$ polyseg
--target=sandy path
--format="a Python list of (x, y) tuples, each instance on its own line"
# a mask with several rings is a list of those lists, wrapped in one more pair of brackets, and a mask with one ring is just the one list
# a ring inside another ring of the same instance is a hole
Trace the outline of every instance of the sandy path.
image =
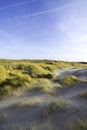
[(86, 80), (87, 78), (87, 69), (68, 69), (64, 70), (59, 70), (55, 72), (55, 73), (58, 78), (62, 78), (66, 76), (73, 75), (75, 75), (78, 79), (82, 80)]

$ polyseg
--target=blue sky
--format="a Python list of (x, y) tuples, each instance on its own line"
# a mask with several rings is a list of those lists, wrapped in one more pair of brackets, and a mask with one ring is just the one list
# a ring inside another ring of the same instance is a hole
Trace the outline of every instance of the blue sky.
[(13, 0), (15, 1), (7, 0), (0, 0), (0, 58), (17, 59), (53, 59), (60, 60), (79, 61), (87, 61), (87, 0)]

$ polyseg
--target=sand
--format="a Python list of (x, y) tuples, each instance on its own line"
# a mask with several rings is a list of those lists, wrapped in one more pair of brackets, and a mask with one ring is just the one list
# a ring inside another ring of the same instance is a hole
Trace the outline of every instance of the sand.
[[(84, 81), (87, 79), (87, 69), (68, 69), (66, 70), (61, 70), (56, 71), (56, 76), (61, 79), (63, 77), (70, 75), (74, 75), (80, 80), (81, 80), (80, 82), (76, 82), (73, 86), (62, 88), (54, 88), (54, 95), (46, 94), (45, 94), (40, 91), (35, 90), (29, 91), (28, 90), (21, 94), (17, 96), (14, 96), (8, 97), (0, 101), (0, 130), (13, 130), (18, 128), (18, 130), (20, 130), (20, 125), (22, 129), (23, 130), (29, 130), (32, 126), (32, 124), (39, 124), (36, 122), (43, 122), (44, 119), (43, 118), (44, 111), (45, 111), (47, 106), (51, 100), (59, 100), (62, 98), (65, 100), (69, 100), (71, 103), (71, 107), (66, 109), (65, 111), (58, 109), (51, 115), (50, 119), (51, 123), (50, 125), (52, 125), (51, 128), (47, 128), (43, 130), (54, 130), (55, 127), (56, 129), (57, 130), (69, 130), (68, 128), (68, 124), (69, 124), (77, 118), (81, 118), (81, 119), (86, 117), (87, 109), (87, 99), (81, 98), (79, 95), (80, 92), (84, 90), (87, 90), (87, 82)], [(38, 102), (38, 104), (33, 106), (24, 107), (20, 107), (16, 106), (16, 104), (23, 101), (24, 100), (30, 100)], [(52, 85), (54, 85), (53, 83)], [(42, 128), (40, 129), (42, 130)]]

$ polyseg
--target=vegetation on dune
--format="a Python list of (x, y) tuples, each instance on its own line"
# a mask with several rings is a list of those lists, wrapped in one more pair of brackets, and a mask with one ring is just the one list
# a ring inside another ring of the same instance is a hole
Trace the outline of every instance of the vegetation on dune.
[(46, 118), (48, 118), (57, 110), (64, 111), (70, 108), (71, 107), (71, 103), (70, 100), (66, 100), (62, 98), (58, 100), (56, 100), (50, 101), (50, 102), (47, 107), (45, 111), (43, 116)]
[(40, 90), (45, 93), (53, 94), (53, 92), (51, 90), (51, 84), (49, 80), (44, 78), (43, 77), (43, 81), (41, 78), (36, 80), (33, 82), (33, 84), (32, 88), (36, 88), (36, 89)]
[(19, 64), (17, 67), (17, 69), (22, 71), (23, 74), (25, 74), (29, 75), (33, 78), (37, 78), (39, 76), (37, 75), (43, 74), (47, 74), (47, 71), (40, 66), (36, 64), (32, 63), (33, 64), (29, 63), (28, 65)]
[[(30, 84), (38, 84), (39, 87), (45, 92), (51, 92), (48, 90), (50, 90), (48, 86), (50, 86), (50, 84), (48, 80), (53, 79), (55, 79), (54, 70), (58, 69), (67, 68), (74, 68), (85, 67), (86, 69), (87, 65), (86, 64), (78, 63), (74, 63), (58, 61), (46, 60), (2, 60), (4, 59), (0, 60), (0, 98), (2, 98), (6, 96), (10, 95), (14, 93), (14, 91), (17, 91), (27, 87), (32, 88), (32, 85)], [(69, 82), (64, 80), (63, 81), (66, 85), (67, 83), (65, 82)], [(70, 82), (67, 84), (71, 84), (71, 79), (69, 78)], [(73, 80), (75, 81), (76, 80), (73, 76)]]
[(1, 76), (0, 79), (1, 79), (0, 86), (0, 98), (2, 98), (6, 96), (11, 95), (13, 92), (14, 91), (18, 89), (19, 88), (21, 88), (26, 87), (30, 85), (31, 81), (32, 80), (30, 76), (23, 74), (21, 72), (13, 70), (12, 72), (10, 71), (5, 70), (8, 72), (4, 74), (6, 75)]
[(54, 129), (50, 120), (46, 120), (42, 122), (36, 122), (31, 124), (31, 130), (57, 130), (55, 127)]
[(15, 104), (15, 106), (20, 108), (23, 107), (30, 107), (34, 106), (35, 107), (39, 105), (40, 103), (40, 101), (38, 100), (26, 99), (27, 100), (23, 100)]
[(87, 120), (85, 120), (77, 119), (74, 123), (70, 124), (69, 125), (69, 130), (87, 130)]
[(5, 81), (6, 77), (7, 79), (8, 74), (6, 70), (3, 66), (0, 66), (0, 84)]
[(7, 112), (3, 112), (1, 113), (0, 114), (0, 120), (4, 120), (8, 119), (9, 114)]
[(79, 80), (74, 76), (72, 74), (71, 76), (67, 76), (59, 80), (60, 84), (62, 84), (64, 86), (71, 86), (72, 85), (77, 81)]
[(52, 126), (52, 124), (50, 120), (38, 121), (36, 120), (34, 121), (30, 124), (29, 122), (27, 123), (25, 124), (27, 125), (23, 124), (23, 123), (17, 126), (16, 124), (12, 124), (10, 127), (10, 125), (6, 126), (5, 130), (10, 130), (8, 129), (15, 130), (26, 130), (24, 129), (29, 130), (59, 130), (55, 128)]
[[(24, 90), (28, 88), (29, 90), (36, 89), (46, 94), (54, 94), (52, 90), (52, 81), (56, 82), (55, 83), (54, 87), (58, 88), (62, 88), (62, 86), (70, 86), (77, 82), (79, 80), (74, 76), (73, 75), (64, 77), (65, 78), (57, 79), (55, 77), (54, 70), (58, 69), (75, 68), (87, 68), (87, 64), (71, 62), (54, 61), (50, 60), (0, 60), (0, 99), (4, 98), (7, 96), (13, 95), (15, 92), (19, 92)], [(71, 108), (72, 103), (70, 100), (66, 100), (62, 98), (60, 100), (58, 97), (58, 101), (55, 97), (55, 99), (51, 99), (51, 100), (47, 105), (43, 113), (43, 122), (35, 122), (30, 126), (31, 130), (54, 130), (52, 129), (56, 130), (56, 128), (52, 128), (52, 124), (51, 121), (48, 120), (52, 118), (50, 118), (56, 111), (61, 112), (65, 112), (66, 110)], [(16, 104), (15, 105), (19, 110), (22, 106), (23, 108), (28, 107), (36, 107), (40, 105), (41, 101), (39, 100), (31, 99), (33, 100), (28, 99), (27, 100), (23, 100), (19, 102)], [(87, 130), (87, 121), (81, 120), (75, 120), (77, 121), (69, 125), (69, 130)], [(0, 120), (7, 120), (9, 117), (9, 113), (5, 112), (4, 112), (0, 114)], [(86, 98), (87, 98), (87, 91), (86, 91), (79, 93), (79, 96)], [(13, 129), (22, 129), (22, 126), (19, 127), (21, 128), (16, 128), (16, 126), (15, 124)], [(50, 97), (53, 98), (53, 96)]]
[(85, 91), (80, 92), (79, 96), (83, 98), (87, 99), (87, 90), (83, 90)]
[(58, 107), (57, 102), (53, 101), (51, 101), (48, 105), (45, 111), (43, 116), (44, 118), (48, 118), (56, 111)]

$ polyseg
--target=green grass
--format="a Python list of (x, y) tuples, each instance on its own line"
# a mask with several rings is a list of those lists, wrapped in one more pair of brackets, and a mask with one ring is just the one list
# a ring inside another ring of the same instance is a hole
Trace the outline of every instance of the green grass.
[(53, 93), (51, 89), (51, 84), (49, 80), (44, 78), (42, 80), (41, 78), (36, 80), (35, 80), (33, 84), (32, 88), (38, 88), (36, 89), (43, 91), (41, 92), (52, 94)]
[(71, 75), (72, 76), (67, 76), (59, 80), (60, 83), (64, 86), (70, 86), (77, 82), (78, 80), (75, 76)]
[(22, 88), (26, 88), (29, 87), (32, 81), (31, 77), (28, 75), (22, 74), (21, 72), (17, 71), (13, 70), (15, 71), (9, 72), (11, 73), (8, 72), (7, 76), (6, 74), (6, 79), (5, 77), (3, 81), (2, 77), (3, 78), (2, 76), (1, 79), (2, 82), (0, 82), (0, 99), (4, 98), (4, 97), (12, 95), (13, 93), (14, 92), (20, 88), (21, 91)]
[[(22, 90), (22, 89), (26, 89), (27, 87), (32, 88), (32, 85), (34, 81), (37, 81), (39, 85), (38, 86), (45, 92), (52, 93), (49, 88), (51, 88), (48, 86), (50, 86), (47, 80), (50, 80), (48, 81), (55, 79), (54, 70), (58, 69), (73, 68), (87, 68), (87, 64), (71, 62), (56, 61), (48, 60), (6, 60), (2, 59), (1, 61), (0, 59), (0, 99), (2, 99), (2, 98), (13, 94), (14, 92)], [(74, 77), (68, 77), (70, 78), (62, 79), (62, 83), (65, 84), (71, 85), (72, 82), (76, 80)], [(44, 86), (41, 84), (45, 84)]]

